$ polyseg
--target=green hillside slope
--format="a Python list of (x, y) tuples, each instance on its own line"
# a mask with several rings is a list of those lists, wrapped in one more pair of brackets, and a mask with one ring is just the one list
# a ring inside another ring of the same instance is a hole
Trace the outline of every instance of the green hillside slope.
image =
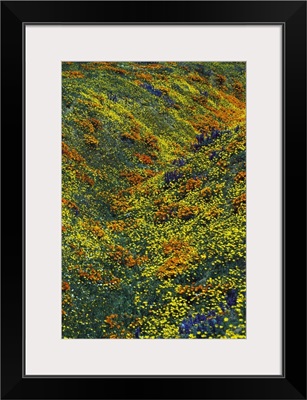
[(66, 62), (62, 68), (62, 332), (64, 338), (245, 338), (246, 256), (246, 146), (245, 63), (184, 62), (146, 63), (122, 62), (76, 63)]

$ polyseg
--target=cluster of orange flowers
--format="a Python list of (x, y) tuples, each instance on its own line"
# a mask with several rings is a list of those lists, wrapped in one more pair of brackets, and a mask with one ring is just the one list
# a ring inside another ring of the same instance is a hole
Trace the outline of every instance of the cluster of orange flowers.
[(65, 205), (67, 205), (67, 207), (75, 211), (79, 211), (79, 209), (77, 205), (73, 202), (64, 198), (62, 198), (62, 203)]
[(118, 316), (117, 314), (112, 314), (108, 316), (107, 315), (104, 321), (106, 323), (111, 327), (109, 328), (113, 328), (115, 327), (120, 328), (120, 325), (116, 323), (116, 318), (117, 320)]
[(110, 197), (110, 206), (111, 212), (115, 214), (123, 212), (126, 212), (131, 208), (127, 199), (119, 194), (111, 196)]
[(84, 228), (88, 230), (92, 233), (99, 238), (102, 238), (105, 234), (100, 222), (92, 219), (86, 221), (82, 224)]
[(226, 82), (226, 78), (225, 76), (220, 74), (216, 74), (216, 80), (218, 84), (220, 87), (224, 86)]
[(132, 171), (121, 171), (120, 174), (121, 176), (126, 178), (129, 182), (129, 183), (133, 185), (137, 185), (143, 182), (145, 179), (143, 176), (136, 172)]
[(207, 187), (203, 188), (200, 192), (201, 196), (205, 199), (208, 200), (211, 196), (212, 195), (212, 191), (210, 187)]
[(200, 295), (206, 294), (207, 290), (203, 285), (196, 285), (198, 286), (192, 285), (184, 285), (186, 286), (179, 285), (176, 290), (178, 294), (182, 295), (184, 297), (188, 300), (191, 301)]
[(198, 104), (202, 105), (204, 107), (207, 105), (208, 101), (207, 97), (205, 96), (192, 96), (193, 101)]
[(156, 213), (155, 211), (154, 218), (155, 222), (164, 222), (168, 221), (171, 217), (175, 216), (178, 208), (178, 205), (175, 203), (170, 203), (172, 204), (165, 205), (161, 205), (159, 210)]
[[(217, 129), (221, 128), (220, 127), (219, 123), (216, 118), (209, 114), (207, 115), (199, 114), (193, 115), (193, 119), (189, 121), (196, 131), (200, 132), (204, 131), (202, 130), (208, 131), (212, 128)], [(215, 108), (212, 109), (215, 111)]]
[(102, 238), (104, 236), (104, 232), (102, 228), (97, 224), (95, 224), (91, 229), (92, 233), (99, 238)]
[(153, 161), (151, 157), (147, 155), (138, 153), (135, 154), (135, 155), (141, 163), (149, 165), (153, 164)]
[(135, 74), (136, 78), (147, 81), (149, 81), (149, 82), (153, 80), (152, 75), (147, 73), (142, 72), (138, 72)]
[(80, 278), (84, 278), (89, 280), (95, 283), (100, 282), (102, 279), (101, 273), (93, 268), (89, 271), (91, 272), (87, 272), (80, 269), (78, 272), (80, 277)]
[(113, 232), (123, 232), (126, 226), (126, 225), (125, 221), (121, 220), (113, 220), (115, 221), (107, 222), (107, 227)]
[(104, 284), (109, 289), (117, 289), (119, 287), (121, 280), (120, 278), (115, 277), (113, 278), (109, 281)]
[(184, 257), (180, 257), (180, 256), (175, 255), (170, 258), (161, 266), (157, 269), (157, 275), (159, 279), (171, 278), (176, 276), (182, 274), (182, 272), (186, 270), (189, 266), (184, 259)]
[(189, 79), (193, 82), (204, 82), (205, 78), (200, 76), (199, 74), (195, 73), (190, 73), (188, 76)]
[(80, 104), (84, 105), (89, 108), (97, 109), (101, 109), (102, 107), (101, 103), (105, 102), (104, 101), (104, 98), (102, 96), (96, 95), (96, 97), (99, 101), (100, 103), (85, 99), (77, 99), (77, 102)]
[(171, 278), (181, 274), (189, 268), (189, 262), (193, 259), (197, 258), (195, 251), (188, 243), (181, 240), (172, 239), (167, 242), (163, 244), (163, 250), (164, 254), (170, 256), (157, 270), (157, 275), (159, 279)]
[(246, 204), (246, 193), (244, 193), (234, 199), (232, 201), (235, 212), (239, 212), (241, 210), (245, 210)]
[(70, 290), (70, 286), (68, 282), (63, 281), (62, 284), (62, 290), (65, 291)]
[(124, 140), (128, 139), (129, 140), (133, 142), (136, 141), (140, 140), (140, 135), (138, 131), (134, 129), (135, 130), (131, 130), (131, 133), (125, 132), (121, 134), (121, 138)]
[(199, 212), (199, 208), (196, 206), (184, 206), (180, 207), (177, 214), (178, 218), (185, 220), (191, 219), (192, 218)]
[(158, 70), (163, 68), (163, 65), (159, 63), (155, 63), (153, 62), (152, 64), (148, 64), (148, 62), (146, 65), (138, 64), (136, 65), (138, 69), (139, 68), (150, 70)]
[(240, 171), (240, 173), (239, 171), (235, 177), (235, 181), (238, 182), (244, 182), (246, 178), (246, 171)]
[(76, 123), (85, 133), (92, 134), (95, 132), (95, 129), (92, 123), (89, 119), (78, 119), (76, 118), (74, 119)]
[(70, 150), (69, 146), (66, 143), (62, 142), (62, 154), (66, 156), (70, 159), (77, 162), (83, 162), (85, 161), (83, 157), (74, 149)]
[(235, 81), (233, 87), (235, 94), (235, 95), (239, 100), (243, 100), (244, 93), (244, 89), (242, 83), (238, 81)]
[(205, 213), (205, 219), (210, 220), (216, 218), (217, 218), (223, 213), (223, 209), (216, 206), (213, 206), (209, 211)]
[(151, 134), (148, 134), (144, 139), (145, 144), (146, 144), (152, 148), (156, 150), (159, 150), (158, 141), (157, 137)]
[(171, 254), (177, 254), (183, 250), (184, 249), (189, 249), (190, 246), (185, 242), (180, 240), (172, 239), (167, 242), (163, 244), (163, 251), (166, 255)]
[(187, 194), (185, 193), (187, 193), (196, 189), (200, 187), (202, 182), (201, 181), (200, 179), (196, 178), (197, 179), (191, 178), (190, 179), (189, 178), (183, 187), (182, 185), (179, 189), (179, 192)]
[(91, 118), (89, 119), (91, 123), (94, 127), (95, 130), (98, 130), (102, 128), (102, 124), (101, 121), (95, 118)]
[(88, 134), (86, 134), (84, 135), (85, 143), (88, 144), (90, 146), (97, 147), (99, 144), (99, 140), (92, 135)]
[(119, 245), (111, 246), (110, 245), (110, 250), (109, 255), (111, 259), (118, 263), (128, 267), (131, 268), (135, 266), (139, 266), (140, 265), (148, 260), (148, 256), (142, 256), (134, 257), (128, 250), (123, 247)]
[(79, 71), (67, 71), (63, 72), (63, 77), (68, 78), (83, 78), (85, 77), (84, 74)]
[(90, 185), (91, 186), (93, 186), (95, 182), (92, 178), (87, 175), (87, 174), (79, 172), (80, 171), (75, 171), (76, 177), (81, 180), (81, 181), (86, 183)]

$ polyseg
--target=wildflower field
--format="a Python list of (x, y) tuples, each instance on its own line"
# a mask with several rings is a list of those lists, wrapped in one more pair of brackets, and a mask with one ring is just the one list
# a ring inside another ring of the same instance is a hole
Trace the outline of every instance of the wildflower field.
[(246, 338), (246, 63), (235, 62), (62, 62), (62, 338), (177, 339)]

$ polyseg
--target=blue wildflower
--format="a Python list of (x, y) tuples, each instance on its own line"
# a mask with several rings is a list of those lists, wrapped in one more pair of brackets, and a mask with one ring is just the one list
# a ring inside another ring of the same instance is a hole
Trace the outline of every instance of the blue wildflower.
[(143, 84), (142, 85), (143, 89), (144, 88), (152, 94), (156, 96), (161, 97), (163, 93), (160, 90), (156, 89), (149, 84), (145, 83)]
[(233, 306), (237, 304), (237, 293), (236, 289), (229, 289), (226, 295), (226, 300), (227, 304), (229, 307)]
[(171, 182), (176, 182), (178, 181), (181, 176), (182, 178), (182, 173), (179, 173), (179, 172), (175, 170), (176, 171), (169, 171), (164, 174), (164, 180), (166, 184), (169, 184)]
[(186, 163), (186, 161), (182, 158), (178, 159), (173, 160), (172, 164), (175, 165), (179, 166), (180, 167), (184, 166)]
[(135, 338), (139, 339), (140, 338), (140, 334), (141, 330), (140, 327), (137, 327), (135, 331)]

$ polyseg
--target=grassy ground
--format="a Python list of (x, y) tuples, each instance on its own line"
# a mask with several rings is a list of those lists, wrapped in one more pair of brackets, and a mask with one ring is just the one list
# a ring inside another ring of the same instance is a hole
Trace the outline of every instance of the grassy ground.
[(245, 338), (246, 256), (246, 142), (245, 63), (190, 63), (186, 62), (144, 63), (125, 62), (107, 63), (68, 63), (63, 63), (62, 105), (62, 333), (64, 338)]

